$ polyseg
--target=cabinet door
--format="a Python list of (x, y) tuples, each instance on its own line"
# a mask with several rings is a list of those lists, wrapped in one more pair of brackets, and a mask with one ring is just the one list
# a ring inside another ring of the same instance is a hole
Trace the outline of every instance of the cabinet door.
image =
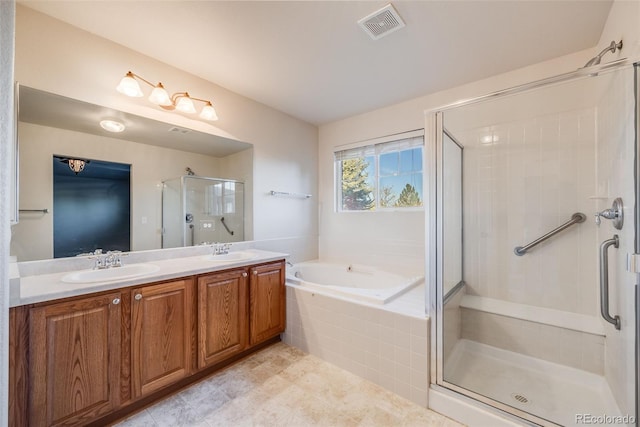
[(82, 425), (115, 409), (119, 405), (120, 345), (120, 329), (121, 325), (120, 292), (115, 292), (107, 295), (48, 305), (30, 309), (30, 377), (31, 399), (29, 411), (30, 426), (42, 426)]
[(250, 344), (253, 345), (262, 342), (283, 332), (285, 328), (285, 278), (284, 263), (281, 262), (262, 266), (252, 267), (250, 271)]
[(203, 368), (221, 361), (247, 348), (248, 329), (247, 322), (248, 315), (247, 308), (247, 271), (243, 269), (199, 277), (198, 282), (198, 367)]
[(192, 280), (181, 280), (167, 283), (147, 286), (133, 290), (131, 296), (131, 372), (133, 397), (138, 398), (161, 388), (189, 375), (191, 368), (191, 332)]

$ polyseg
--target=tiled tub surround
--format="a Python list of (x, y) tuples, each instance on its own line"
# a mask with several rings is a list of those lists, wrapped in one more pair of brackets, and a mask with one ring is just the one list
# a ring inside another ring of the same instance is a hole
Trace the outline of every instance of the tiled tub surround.
[(417, 286), (386, 305), (374, 305), (325, 294), (320, 291), (312, 291), (287, 282), (287, 325), (283, 340), (287, 343), (381, 386), (422, 406), (427, 405), (428, 373), (428, 319), (425, 315), (425, 289), (423, 285)]

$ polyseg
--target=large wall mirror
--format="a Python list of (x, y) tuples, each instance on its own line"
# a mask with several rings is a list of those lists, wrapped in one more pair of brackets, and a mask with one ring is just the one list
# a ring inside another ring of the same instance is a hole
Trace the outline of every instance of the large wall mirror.
[[(128, 234), (130, 250), (134, 251), (217, 242), (232, 242), (252, 239), (252, 207), (253, 149), (251, 144), (176, 126), (68, 98), (20, 85), (18, 89), (19, 189), (19, 223), (12, 227), (11, 253), (19, 262), (85, 254), (98, 248), (108, 250), (122, 248), (122, 234)], [(101, 127), (100, 122), (107, 119), (124, 124), (124, 131), (110, 132)], [(175, 183), (197, 182), (197, 191), (186, 185), (176, 193)], [(129, 224), (123, 224), (123, 209), (129, 213)], [(129, 205), (122, 194), (127, 185), (129, 190)], [(105, 240), (105, 235), (118, 236), (119, 242)], [(66, 239), (63, 251), (56, 251), (62, 238)], [(114, 227), (118, 232), (104, 232), (107, 226)], [(67, 168), (66, 175), (61, 178), (61, 167)], [(72, 210), (74, 217), (72, 222), (67, 218)], [(176, 218), (162, 218), (175, 212)], [(77, 237), (77, 244), (72, 237), (72, 229)], [(65, 224), (67, 231), (62, 230), (60, 224)], [(176, 203), (174, 210), (168, 203)]]

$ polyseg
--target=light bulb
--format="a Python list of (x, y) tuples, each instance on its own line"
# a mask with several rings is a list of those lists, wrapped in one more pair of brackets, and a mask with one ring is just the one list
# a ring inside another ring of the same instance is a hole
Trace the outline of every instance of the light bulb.
[(126, 126), (122, 123), (114, 120), (109, 119), (105, 119), (100, 122), (100, 126), (107, 131), (116, 133), (124, 131), (125, 127)]
[(212, 102), (207, 102), (207, 104), (203, 108), (199, 116), (201, 118), (207, 120), (214, 121), (218, 120), (218, 117), (216, 112), (214, 108), (211, 103)]
[(178, 101), (176, 105), (176, 109), (182, 112), (192, 114), (196, 112), (195, 106), (194, 106), (193, 102), (189, 96), (188, 93), (183, 94), (185, 95), (180, 96)]
[(154, 88), (149, 97), (148, 100), (153, 103), (157, 105), (163, 106), (167, 106), (172, 105), (172, 103), (169, 95), (163, 87), (162, 83), (158, 83), (158, 85)]
[(132, 72), (128, 72), (123, 78), (120, 82), (116, 89), (121, 93), (131, 97), (142, 97), (143, 95), (142, 91), (137, 81), (136, 81)]

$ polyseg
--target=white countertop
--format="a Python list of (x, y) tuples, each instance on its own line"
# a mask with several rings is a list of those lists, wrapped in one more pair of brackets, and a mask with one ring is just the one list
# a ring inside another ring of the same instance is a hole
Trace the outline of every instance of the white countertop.
[(289, 254), (253, 249), (245, 250), (254, 254), (255, 258), (222, 263), (218, 261), (207, 260), (206, 256), (201, 255), (148, 261), (149, 264), (153, 264), (159, 267), (158, 271), (147, 275), (101, 282), (89, 283), (64, 283), (61, 279), (71, 271), (31, 275), (22, 277), (10, 288), (10, 307), (14, 307), (29, 304), (82, 295), (166, 280), (224, 270), (285, 259)]

